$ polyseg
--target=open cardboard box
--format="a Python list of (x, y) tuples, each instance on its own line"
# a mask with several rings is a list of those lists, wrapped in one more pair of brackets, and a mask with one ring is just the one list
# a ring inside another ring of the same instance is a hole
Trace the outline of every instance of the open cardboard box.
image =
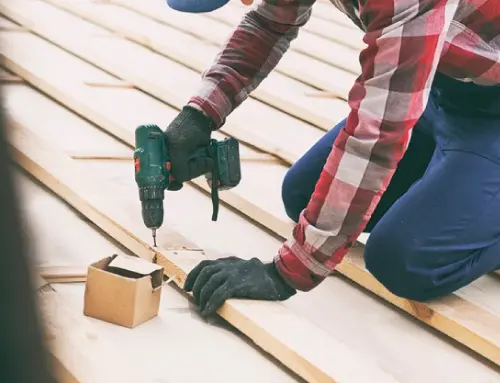
[(84, 315), (126, 327), (132, 328), (158, 315), (163, 279), (163, 267), (139, 258), (122, 255), (112, 255), (90, 265), (88, 269), (84, 300)]

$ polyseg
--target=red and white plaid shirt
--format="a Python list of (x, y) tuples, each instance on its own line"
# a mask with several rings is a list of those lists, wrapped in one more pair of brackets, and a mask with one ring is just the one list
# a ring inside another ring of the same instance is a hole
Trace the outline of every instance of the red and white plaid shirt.
[[(275, 262), (279, 271), (292, 286), (303, 291), (312, 289), (334, 270), (365, 227), (388, 185), (407, 147), (411, 130), (424, 112), (436, 70), (451, 77), (484, 85), (500, 84), (500, 0), (359, 0), (359, 19), (364, 30), (366, 47), (360, 54), (362, 72), (349, 93), (348, 101), (351, 109), (346, 125), (335, 142), (309, 202), (293, 231), (293, 235), (281, 248)], [(298, 33), (299, 28), (309, 20), (314, 0), (264, 0), (254, 9), (247, 13), (216, 59), (212, 67), (203, 74), (202, 86), (190, 101), (222, 125), (225, 119), (273, 69)]]

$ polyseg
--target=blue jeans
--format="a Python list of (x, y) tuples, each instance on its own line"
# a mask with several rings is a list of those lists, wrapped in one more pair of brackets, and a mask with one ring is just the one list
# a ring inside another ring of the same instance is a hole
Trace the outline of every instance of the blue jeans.
[[(437, 74), (426, 110), (414, 128), (409, 146), (380, 202), (365, 229), (370, 234), (364, 254), (367, 269), (389, 290), (398, 296), (419, 301), (429, 300), (452, 292), (468, 284), (488, 272), (500, 268), (500, 91), (498, 87), (484, 87), (459, 82)], [(288, 171), (283, 181), (282, 196), (288, 216), (296, 222), (300, 213), (307, 205), (334, 141), (345, 123), (345, 119), (326, 134), (301, 158)]]

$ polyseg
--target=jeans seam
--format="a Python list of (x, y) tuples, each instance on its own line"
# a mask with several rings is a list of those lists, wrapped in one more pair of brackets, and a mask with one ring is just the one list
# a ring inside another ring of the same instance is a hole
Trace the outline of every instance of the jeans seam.
[[(450, 152), (457, 152), (464, 153), (476, 156), (484, 159), (500, 167), (500, 160), (495, 160), (491, 158), (478, 153), (470, 150), (458, 149), (439, 148), (443, 153)], [(500, 169), (499, 171), (499, 176), (500, 174)]]

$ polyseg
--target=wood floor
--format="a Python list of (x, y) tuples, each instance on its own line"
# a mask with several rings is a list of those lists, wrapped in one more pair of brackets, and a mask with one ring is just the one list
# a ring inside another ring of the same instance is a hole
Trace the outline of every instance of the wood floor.
[[(210, 15), (184, 15), (169, 10), (163, 1), (17, 0), (0, 4), (4, 99), (16, 133), (12, 139), (24, 209), (32, 234), (32, 245), (38, 265), (86, 267), (91, 262), (117, 251), (147, 257), (150, 234), (142, 225), (131, 161), (134, 128), (141, 123), (168, 124), (199, 84), (200, 76), (246, 10), (236, 2)], [(241, 332), (219, 319), (205, 324), (185, 295), (173, 286), (165, 286), (159, 317), (131, 331), (82, 316), (83, 283), (51, 284), (56, 294), (42, 301), (49, 312), (63, 310), (53, 320), (58, 346), (57, 357), (83, 382), (108, 381), (117, 370), (122, 381), (163, 382), (282, 382), (295, 381), (390, 382), (500, 382), (500, 278), (488, 274), (467, 287), (438, 301), (422, 304), (400, 299), (387, 292), (364, 268), (361, 242), (347, 257), (337, 272), (312, 292), (300, 294), (281, 305), (235, 305), (220, 314)], [(243, 179), (239, 187), (221, 194), (223, 203), (217, 224), (210, 221), (212, 206), (203, 179), (195, 180), (178, 193), (167, 193), (165, 227), (159, 230), (160, 247), (168, 262), (169, 251), (186, 238), (192, 247), (217, 256), (229, 254), (271, 260), (292, 227), (280, 200), (281, 182), (288, 167), (349, 111), (345, 98), (359, 70), (357, 55), (363, 46), (360, 33), (327, 2), (318, 1), (312, 18), (283, 60), (247, 102), (235, 111), (216, 137), (234, 136), (242, 143)], [(281, 336), (300, 324), (312, 336)], [(78, 194), (102, 209), (92, 212), (74, 195)], [(196, 261), (198, 253), (189, 252), (189, 259), (173, 259), (170, 265)], [(235, 314), (248, 314), (247, 323)]]

